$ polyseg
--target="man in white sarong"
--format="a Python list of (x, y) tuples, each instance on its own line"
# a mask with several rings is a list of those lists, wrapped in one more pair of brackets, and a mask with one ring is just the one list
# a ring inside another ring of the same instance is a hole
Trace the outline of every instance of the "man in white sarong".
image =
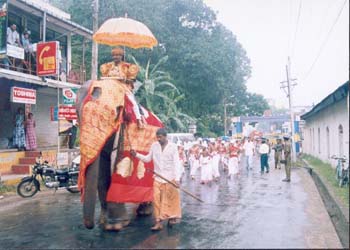
[(230, 177), (239, 173), (239, 149), (235, 142), (233, 141), (232, 141), (229, 146), (228, 149), (229, 158), (228, 163), (228, 177)]
[[(154, 167), (154, 171), (162, 176), (178, 185), (180, 178), (178, 168), (180, 163), (177, 145), (167, 140), (167, 131), (163, 128), (159, 128), (156, 133), (157, 139), (159, 141), (153, 143), (148, 155), (143, 155), (131, 149), (131, 154), (144, 162), (149, 162), (153, 159)], [(181, 217), (181, 207), (179, 190), (169, 183), (157, 176), (155, 176), (154, 183), (154, 198), (153, 202), (155, 223), (151, 230), (156, 231), (162, 230), (163, 226), (161, 222), (168, 219), (168, 225), (178, 224)]]
[(218, 147), (214, 147), (211, 154), (212, 158), (211, 157), (212, 164), (211, 162), (212, 169), (212, 173), (215, 180), (216, 181), (218, 181), (220, 176), (219, 169), (220, 156), (218, 151), (217, 148)]

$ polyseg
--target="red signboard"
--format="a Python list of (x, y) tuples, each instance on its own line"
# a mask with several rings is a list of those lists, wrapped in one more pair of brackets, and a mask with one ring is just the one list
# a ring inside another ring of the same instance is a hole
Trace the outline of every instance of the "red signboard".
[(55, 41), (53, 42), (48, 42), (38, 43), (37, 46), (37, 53), (36, 51), (37, 59), (36, 57), (37, 65), (37, 75), (39, 76), (43, 76), (58, 75), (58, 56), (59, 42)]
[(11, 101), (17, 103), (36, 104), (36, 90), (32, 89), (23, 88), (17, 87), (12, 87), (11, 90)]
[(77, 120), (77, 118), (76, 107), (74, 106), (61, 105), (59, 106), (58, 115), (58, 119), (76, 120)]

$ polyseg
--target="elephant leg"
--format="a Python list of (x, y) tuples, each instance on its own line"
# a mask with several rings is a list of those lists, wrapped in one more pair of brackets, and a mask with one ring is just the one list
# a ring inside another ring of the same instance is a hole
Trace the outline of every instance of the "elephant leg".
[(87, 167), (86, 174), (86, 182), (84, 191), (83, 208), (83, 220), (84, 224), (87, 229), (91, 229), (94, 228), (94, 220), (95, 208), (97, 189), (99, 169), (99, 160), (100, 156), (98, 156), (98, 157), (91, 165)]
[(140, 204), (136, 211), (137, 215), (142, 216), (148, 216), (152, 214), (153, 210), (152, 202), (145, 202)]
[(109, 155), (102, 151), (101, 156), (99, 160), (99, 165), (98, 188), (98, 194), (101, 206), (101, 213), (99, 219), (99, 223), (100, 225), (104, 225), (107, 223), (108, 217), (107, 203), (106, 198), (107, 198), (107, 194), (111, 181), (110, 160)]
[(105, 225), (105, 230), (112, 231), (118, 231), (122, 229), (124, 227), (128, 226), (130, 222), (130, 216), (128, 212), (124, 203), (108, 203), (108, 211), (109, 217), (114, 222)]

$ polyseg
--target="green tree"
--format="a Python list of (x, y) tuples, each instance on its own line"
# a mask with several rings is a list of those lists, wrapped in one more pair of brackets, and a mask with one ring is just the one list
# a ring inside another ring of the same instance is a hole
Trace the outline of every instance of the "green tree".
[(139, 86), (136, 91), (136, 95), (142, 104), (156, 114), (171, 131), (186, 131), (190, 123), (195, 121), (192, 117), (182, 112), (177, 106), (178, 102), (184, 98), (184, 94), (180, 94), (180, 92), (172, 82), (169, 73), (159, 70), (159, 67), (168, 61), (168, 56), (161, 58), (153, 67), (151, 64), (149, 59), (145, 67), (144, 67), (132, 56), (129, 57), (138, 65), (140, 69), (140, 73), (138, 75), (138, 82)]
[[(168, 55), (168, 59), (162, 66), (162, 70), (169, 73), (172, 77), (172, 84), (185, 96), (176, 102), (177, 110), (187, 114), (198, 119), (200, 132), (222, 134), (223, 130), (223, 99), (233, 95), (236, 104), (230, 108), (230, 115), (260, 114), (267, 105), (266, 100), (261, 96), (247, 92), (245, 84), (251, 73), (250, 61), (243, 47), (232, 32), (218, 22), (214, 11), (204, 4), (202, 0), (100, 0), (99, 24), (110, 18), (124, 16), (127, 12), (129, 17), (135, 19), (146, 24), (157, 38), (160, 44), (151, 51), (147, 49), (134, 50), (127, 48), (127, 53), (135, 56), (141, 65), (147, 65), (148, 60), (156, 62)], [(64, 10), (72, 14), (72, 20), (88, 28), (92, 27), (91, 13), (92, 13), (91, 0), (51, 0)], [(99, 46), (99, 64), (111, 61), (110, 46)], [(72, 58), (77, 61), (81, 60), (81, 41), (72, 39), (77, 45)], [(87, 61), (91, 58), (90, 47), (88, 47)], [(159, 88), (159, 93), (164, 91)]]

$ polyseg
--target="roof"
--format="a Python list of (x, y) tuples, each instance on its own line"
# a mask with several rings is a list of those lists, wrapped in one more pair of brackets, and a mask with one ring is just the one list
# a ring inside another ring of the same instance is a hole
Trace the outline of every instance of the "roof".
[(25, 82), (39, 85), (46, 86), (54, 88), (80, 88), (81, 86), (82, 85), (74, 84), (72, 83), (59, 81), (48, 78), (44, 78), (19, 72), (0, 68), (0, 77), (4, 77), (8, 79), (17, 81), (21, 82)]
[(348, 81), (339, 87), (333, 92), (325, 98), (308, 112), (301, 116), (301, 119), (305, 120), (308, 119), (317, 114), (328, 107), (342, 100), (348, 96), (349, 90), (349, 81)]
[(91, 40), (94, 32), (78, 24), (71, 21), (69, 14), (54, 7), (47, 3), (43, 4), (39, 4), (40, 1), (36, 0), (35, 1), (31, 0), (9, 0), (9, 4), (11, 4), (17, 7), (30, 12), (31, 13), (38, 16), (42, 16), (42, 13), (46, 12), (47, 16), (47, 23), (53, 23), (71, 32), (75, 33), (84, 37)]

